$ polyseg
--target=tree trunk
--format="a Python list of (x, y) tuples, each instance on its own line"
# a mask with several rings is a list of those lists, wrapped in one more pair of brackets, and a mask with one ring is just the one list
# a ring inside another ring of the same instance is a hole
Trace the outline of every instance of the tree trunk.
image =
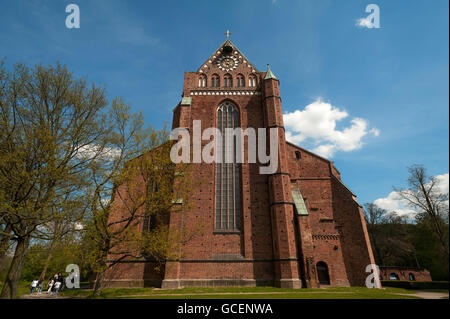
[(449, 253), (449, 249), (448, 242), (449, 241), (444, 238), (443, 232), (441, 228), (441, 224), (439, 219), (437, 215), (434, 210), (435, 204), (428, 194), (428, 192), (426, 188), (425, 187), (425, 182), (422, 180), (420, 180), (420, 186), (422, 194), (425, 198), (427, 207), (427, 211), (426, 211), (431, 218), (432, 223), (435, 231), (438, 236), (440, 242), (447, 257), (448, 259)]
[(47, 272), (48, 267), (52, 257), (53, 253), (53, 251), (55, 243), (53, 240), (50, 245), (47, 258), (44, 265), (43, 269), (39, 278), (39, 280), (45, 280), (46, 270)]
[(94, 296), (100, 296), (100, 295), (102, 291), (103, 286), (103, 282), (105, 270), (101, 270), (103, 271), (98, 272), (96, 276), (96, 282), (95, 280), (94, 290), (93, 292)]
[[(10, 239), (11, 238), (6, 235), (3, 235), (0, 240), (0, 266), (3, 265), (4, 259), (6, 255), (7, 250), (9, 245)], [(8, 224), (3, 231), (5, 233), (10, 233), (11, 229), (10, 225)]]
[(20, 279), (24, 265), (25, 260), (30, 240), (30, 235), (25, 237), (20, 237), (17, 239), (17, 243), (14, 256), (13, 258), (7, 274), (3, 288), (0, 295), (0, 299), (11, 299), (15, 298)]
[(102, 293), (103, 285), (104, 275), (108, 266), (106, 263), (107, 255), (108, 255), (107, 251), (103, 251), (101, 261), (100, 270), (96, 275), (96, 280), (94, 286), (94, 290), (93, 292), (94, 296), (98, 296)]

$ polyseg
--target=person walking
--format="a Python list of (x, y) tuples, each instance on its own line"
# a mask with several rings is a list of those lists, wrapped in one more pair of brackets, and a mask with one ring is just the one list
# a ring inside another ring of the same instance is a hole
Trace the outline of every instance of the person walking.
[(43, 285), (43, 279), (39, 279), (37, 286), (37, 292), (39, 295), (42, 291)]
[(59, 289), (60, 293), (62, 291), (64, 291), (65, 287), (65, 283), (64, 278), (62, 274), (63, 273), (59, 273), (58, 279), (59, 277), (59, 281), (61, 284)]
[(48, 284), (48, 288), (47, 293), (51, 293), (53, 285), (54, 285), (54, 281), (53, 278), (51, 278), (48, 283), (47, 286)]
[(58, 295), (59, 289), (61, 285), (61, 282), (60, 281), (56, 281), (54, 284), (54, 288), (53, 295)]
[(31, 284), (30, 294), (32, 294), (36, 288), (38, 284), (38, 280), (36, 279), (34, 279)]

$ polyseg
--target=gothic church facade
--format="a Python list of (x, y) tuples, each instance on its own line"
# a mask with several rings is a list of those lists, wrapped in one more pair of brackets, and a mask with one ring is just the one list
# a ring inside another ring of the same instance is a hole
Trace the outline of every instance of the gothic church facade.
[[(240, 127), (244, 130), (248, 128), (275, 128), (278, 132), (278, 169), (272, 174), (266, 175), (259, 172), (260, 164), (244, 163), (193, 163), (192, 170), (201, 184), (197, 191), (193, 192), (190, 199), (193, 205), (181, 213), (170, 214), (168, 222), (171, 229), (200, 224), (204, 225), (204, 231), (183, 246), (180, 260), (167, 260), (163, 271), (156, 272), (152, 261), (140, 260), (126, 260), (117, 264), (108, 271), (105, 278), (108, 286), (161, 286), (166, 289), (193, 286), (274, 286), (292, 288), (328, 286), (363, 286), (367, 276), (366, 265), (375, 264), (361, 206), (357, 203), (355, 195), (343, 183), (339, 172), (332, 162), (285, 140), (279, 81), (268, 67), (267, 72), (260, 72), (228, 38), (195, 72), (185, 72), (182, 99), (173, 112), (173, 128), (186, 128), (192, 133), (194, 120), (201, 120), (202, 127), (216, 127), (222, 132), (227, 128)], [(249, 149), (246, 140), (244, 150)], [(210, 141), (203, 141), (203, 146)]]

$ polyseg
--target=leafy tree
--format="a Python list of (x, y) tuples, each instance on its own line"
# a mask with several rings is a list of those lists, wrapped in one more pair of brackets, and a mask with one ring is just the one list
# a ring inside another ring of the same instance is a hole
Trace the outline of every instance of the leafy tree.
[(42, 280), (44, 280), (48, 277), (52, 276), (57, 273), (64, 273), (67, 265), (72, 263), (78, 265), (81, 261), (82, 257), (79, 253), (79, 242), (71, 238), (66, 237), (62, 240), (54, 243), (52, 251), (52, 258), (48, 259), (48, 248), (46, 245), (38, 244), (31, 245), (27, 254), (21, 279), (23, 280), (30, 281), (34, 279), (38, 279), (42, 273), (42, 265), (46, 265), (49, 276), (43, 277)]
[[(0, 70), (0, 249), (10, 246), (15, 249), (5, 279), (0, 298), (14, 298), (24, 266), (29, 246), (33, 244), (33, 254), (29, 264), (43, 266), (40, 276), (44, 278), (47, 271), (52, 266), (56, 251), (60, 251), (59, 243), (67, 238), (74, 240), (83, 239), (81, 245), (77, 246), (83, 257), (82, 263), (97, 274), (95, 293), (101, 293), (104, 271), (124, 258), (133, 257), (155, 258), (162, 265), (166, 258), (172, 258), (173, 252), (180, 252), (173, 246), (194, 236), (198, 231), (169, 231), (167, 218), (170, 211), (180, 209), (179, 199), (184, 198), (183, 207), (187, 207), (187, 193), (192, 188), (186, 183), (188, 175), (186, 167), (180, 164), (175, 165), (170, 161), (168, 135), (167, 130), (156, 131), (150, 128), (143, 129), (142, 114), (130, 114), (130, 107), (120, 98), (116, 98), (108, 105), (104, 89), (93, 85), (88, 87), (85, 80), (74, 78), (65, 66), (58, 64), (54, 67), (38, 65), (32, 68), (18, 63), (9, 73), (1, 62)], [(153, 215), (156, 222), (152, 222), (152, 231), (143, 232), (142, 227)], [(77, 224), (84, 230), (77, 238), (75, 234)], [(108, 256), (119, 256), (112, 261), (108, 262)], [(123, 214), (111, 214), (115, 209)]]
[[(173, 230), (169, 234), (169, 213), (188, 208), (188, 194), (191, 189), (188, 165), (181, 164), (175, 165), (170, 158), (170, 149), (173, 144), (167, 141), (168, 133), (164, 131), (151, 131), (147, 134), (145, 139), (139, 138), (144, 134), (137, 134), (139, 141), (146, 140), (145, 148), (140, 146), (136, 148), (140, 155), (127, 162), (124, 166), (113, 170), (107, 169), (108, 173), (104, 174), (100, 164), (97, 171), (92, 170), (92, 177), (96, 186), (93, 192), (91, 211), (92, 217), (87, 227), (87, 244), (92, 246), (86, 250), (93, 252), (89, 259), (96, 274), (94, 289), (94, 294), (98, 295), (102, 291), (105, 272), (118, 263), (128, 258), (149, 259), (156, 261), (161, 269), (166, 259), (177, 258), (181, 243), (191, 238), (199, 232), (199, 228), (184, 230), (183, 234)], [(98, 178), (99, 172), (103, 179)]]
[(29, 244), (39, 228), (52, 222), (60, 213), (54, 209), (55, 205), (69, 194), (83, 196), (79, 190), (87, 187), (86, 171), (95, 163), (95, 159), (103, 155), (112, 143), (110, 136), (114, 128), (114, 119), (106, 112), (108, 104), (104, 90), (94, 85), (88, 87), (84, 79), (75, 79), (65, 66), (58, 64), (54, 67), (38, 65), (32, 68), (17, 63), (11, 72), (6, 71), (4, 63), (0, 64), (0, 220), (4, 228), (9, 227), (9, 231), (1, 232), (14, 242), (14, 253), (0, 297), (11, 298), (15, 296)]

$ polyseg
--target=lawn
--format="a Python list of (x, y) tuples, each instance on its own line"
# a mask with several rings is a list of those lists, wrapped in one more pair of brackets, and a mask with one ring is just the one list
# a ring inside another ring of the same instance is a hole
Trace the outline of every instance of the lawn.
[[(419, 291), (400, 288), (387, 287), (382, 289), (371, 289), (363, 287), (338, 287), (323, 289), (287, 289), (272, 287), (224, 287), (208, 288), (192, 288), (174, 289), (142, 288), (105, 288), (99, 298), (102, 299), (421, 299), (413, 295)], [(92, 298), (92, 289), (77, 289), (62, 291), (59, 295), (78, 299), (81, 298)], [(29, 282), (21, 282), (18, 291), (18, 298), (29, 293)], [(440, 292), (448, 294), (448, 290), (434, 290), (422, 290), (429, 291)], [(0, 289), (3, 287), (0, 283)]]
[[(102, 295), (98, 298), (113, 299), (117, 298), (142, 299), (419, 299), (411, 294), (418, 291), (409, 290), (398, 288), (372, 289), (361, 287), (340, 287), (324, 289), (286, 289), (271, 287), (218, 287), (216, 288), (194, 288), (172, 289), (140, 288), (108, 288), (103, 290)], [(91, 298), (92, 290), (82, 289), (77, 290), (65, 291), (61, 295), (77, 298)]]
[[(29, 294), (30, 290), (30, 288), (31, 282), (20, 281), (19, 286), (17, 292), (17, 297), (15, 298), (20, 298), (20, 296), (27, 294)], [(2, 290), (3, 286), (3, 282), (0, 282), (0, 291)]]

